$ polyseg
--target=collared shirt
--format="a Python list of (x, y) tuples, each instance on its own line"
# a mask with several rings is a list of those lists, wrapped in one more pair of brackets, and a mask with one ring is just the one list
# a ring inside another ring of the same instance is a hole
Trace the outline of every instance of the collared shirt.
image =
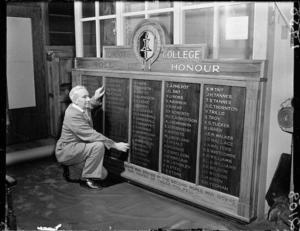
[(85, 111), (83, 109), (76, 105), (77, 104), (72, 103), (72, 106), (77, 109), (81, 112), (83, 113)]
[(91, 118), (87, 110), (84, 110), (75, 104), (73, 103), (72, 102), (72, 106), (76, 109), (78, 110), (85, 115), (90, 122), (89, 123), (91, 122)]

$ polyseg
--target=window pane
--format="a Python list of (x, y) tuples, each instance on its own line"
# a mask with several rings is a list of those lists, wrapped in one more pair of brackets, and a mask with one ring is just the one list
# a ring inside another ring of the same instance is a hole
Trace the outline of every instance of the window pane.
[(84, 53), (84, 57), (96, 57), (96, 40), (95, 25), (95, 21), (91, 21), (89, 22), (83, 22), (83, 37)]
[(101, 20), (100, 23), (100, 46), (101, 56), (102, 58), (103, 46), (111, 46), (116, 45), (116, 32), (115, 23), (115, 19), (108, 19), (106, 20)]
[(132, 35), (133, 31), (138, 23), (145, 18), (144, 15), (143, 16), (139, 16), (127, 17), (125, 19), (125, 32), (124, 30), (125, 36), (125, 45), (131, 45), (132, 43)]
[(93, 2), (82, 2), (82, 16), (83, 18), (90, 17), (95, 17), (95, 3)]
[(173, 44), (173, 13), (171, 12), (166, 12), (168, 13), (154, 14), (150, 15), (150, 19), (152, 19), (158, 21), (162, 27), (164, 29), (165, 33), (166, 44)]
[(116, 2), (114, 1), (108, 1), (110, 2), (103, 1), (105, 2), (100, 2), (99, 5), (99, 15), (102, 16), (108, 15), (112, 15), (116, 14)]
[(148, 4), (148, 8), (149, 10), (160, 9), (173, 7), (173, 2), (169, 1), (165, 1), (159, 2), (160, 1), (156, 1), (152, 2), (149, 2)]
[[(227, 58), (250, 59), (252, 56), (252, 52), (253, 30), (253, 4), (252, 3), (248, 4), (242, 4), (227, 6), (220, 7), (219, 28), (220, 31), (219, 36), (220, 45), (219, 50), (219, 58)], [(245, 21), (245, 25), (241, 24), (241, 20)], [(247, 29), (242, 34), (241, 33), (242, 29)], [(237, 26), (241, 26), (242, 25), (241, 29), (238, 29)], [(235, 19), (234, 17), (238, 17), (240, 18)], [(246, 21), (248, 20), (248, 26)], [(240, 16), (245, 16), (241, 18)]]
[(185, 44), (201, 44), (206, 43), (208, 46), (208, 58), (212, 58), (213, 40), (213, 27), (214, 15), (214, 11), (213, 7), (209, 7), (211, 8), (205, 8), (194, 10), (186, 11), (185, 14), (185, 24), (184, 26), (185, 30), (184, 34), (185, 38)]
[(145, 10), (145, 2), (141, 1), (142, 2), (136, 1), (132, 1), (128, 2), (124, 2), (124, 12), (128, 12), (143, 11)]
[(202, 2), (198, 1), (192, 1), (194, 2), (184, 1), (183, 4), (184, 6), (195, 5), (207, 4), (210, 3), (208, 4), (213, 4), (213, 2), (204, 2), (200, 1)]

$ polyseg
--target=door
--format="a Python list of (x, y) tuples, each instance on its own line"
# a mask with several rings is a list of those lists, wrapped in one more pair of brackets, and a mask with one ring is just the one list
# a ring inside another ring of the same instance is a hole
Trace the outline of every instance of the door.
[(50, 119), (50, 132), (51, 136), (58, 138), (60, 137), (64, 113), (66, 109), (70, 102), (69, 95), (72, 85), (72, 81), (71, 70), (74, 66), (75, 49), (74, 46), (46, 46), (47, 56), (47, 67), (49, 83), (48, 86), (49, 97)]
[[(34, 96), (34, 103), (22, 107), (22, 105), (15, 107), (10, 107), (9, 102), (11, 98), (8, 98), (8, 96), (12, 97), (20, 92), (20, 86), (14, 88), (11, 84), (7, 89), (7, 124), (6, 144), (8, 145), (38, 139), (47, 138), (48, 136), (49, 117), (47, 95), (47, 78), (45, 70), (45, 64), (46, 60), (44, 50), (45, 47), (43, 34), (43, 25), (41, 15), (41, 9), (38, 3), (35, 5), (23, 5), (25, 4), (11, 3), (7, 3), (7, 17), (22, 18), (30, 22), (32, 34), (31, 38), (32, 44), (32, 54), (33, 70), (31, 75), (32, 83), (31, 88), (27, 86), (21, 87), (22, 90), (35, 91), (28, 93)], [(13, 74), (16, 72), (7, 72), (7, 81), (10, 78), (15, 78), (16, 85), (18, 85), (18, 77), (13, 75), (19, 75), (23, 76), (25, 69), (19, 68), (18, 74)], [(8, 43), (13, 41), (7, 41)], [(21, 102), (21, 97), (19, 97)]]

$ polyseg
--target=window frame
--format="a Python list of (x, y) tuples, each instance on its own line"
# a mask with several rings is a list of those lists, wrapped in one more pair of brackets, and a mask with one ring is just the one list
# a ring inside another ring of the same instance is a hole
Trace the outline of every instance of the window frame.
[[(116, 37), (117, 45), (125, 45), (125, 32), (124, 23), (126, 17), (144, 15), (147, 20), (151, 14), (156, 14), (169, 12), (173, 12), (173, 44), (184, 44), (184, 38), (185, 24), (184, 20), (186, 11), (213, 7), (214, 12), (213, 35), (213, 59), (219, 59), (219, 29), (218, 20), (220, 7), (241, 4), (247, 4), (251, 3), (254, 4), (253, 43), (252, 59), (261, 59), (266, 57), (266, 48), (261, 48), (261, 43), (266, 43), (267, 35), (266, 28), (261, 26), (262, 20), (267, 26), (268, 16), (268, 11), (269, 3), (238, 2), (199, 2), (198, 4), (184, 5), (187, 2), (179, 1), (173, 1), (173, 7), (159, 9), (149, 10), (148, 5), (151, 1), (145, 1), (145, 8), (143, 11), (129, 12), (123, 12), (124, 5), (124, 1), (116, 1), (116, 14), (112, 15), (99, 16), (100, 1), (95, 1), (95, 17), (82, 18), (82, 1), (75, 1), (74, 4), (75, 31), (76, 57), (83, 57), (84, 52), (83, 41), (83, 33), (82, 22), (95, 21), (96, 30), (96, 57), (100, 58), (101, 53), (100, 48), (100, 20), (111, 19), (116, 19)], [(257, 12), (265, 12), (266, 14), (262, 15)]]

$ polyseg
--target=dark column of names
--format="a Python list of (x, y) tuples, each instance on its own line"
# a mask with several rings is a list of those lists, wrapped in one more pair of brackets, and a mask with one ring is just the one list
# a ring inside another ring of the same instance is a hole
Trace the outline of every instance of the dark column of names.
[(92, 97), (97, 89), (102, 86), (102, 76), (96, 76), (82, 75), (81, 78), (82, 85), (85, 86), (89, 93), (90, 97)]
[(132, 133), (131, 156), (130, 162), (137, 165), (156, 171), (158, 171), (159, 143), (160, 120), (161, 102), (161, 81), (141, 80), (133, 80), (132, 93)]
[(162, 173), (194, 183), (195, 183), (198, 133), (199, 106), (200, 94), (200, 84), (190, 83), (166, 82), (165, 87), (164, 114), (163, 143), (162, 166)]
[[(105, 98), (106, 103), (105, 106), (105, 135), (109, 138), (117, 142), (128, 142), (128, 134), (129, 112), (129, 79), (122, 78), (106, 77), (106, 84), (105, 89), (106, 93)], [(124, 153), (111, 148), (107, 153), (107, 155), (123, 160), (127, 160), (128, 156)]]
[(240, 180), (241, 158), (243, 139), (243, 132), (245, 108), (246, 89), (242, 87), (225, 86), (217, 85), (205, 85), (202, 124), (199, 178), (199, 184), (209, 188), (213, 189), (236, 196), (239, 196)]

